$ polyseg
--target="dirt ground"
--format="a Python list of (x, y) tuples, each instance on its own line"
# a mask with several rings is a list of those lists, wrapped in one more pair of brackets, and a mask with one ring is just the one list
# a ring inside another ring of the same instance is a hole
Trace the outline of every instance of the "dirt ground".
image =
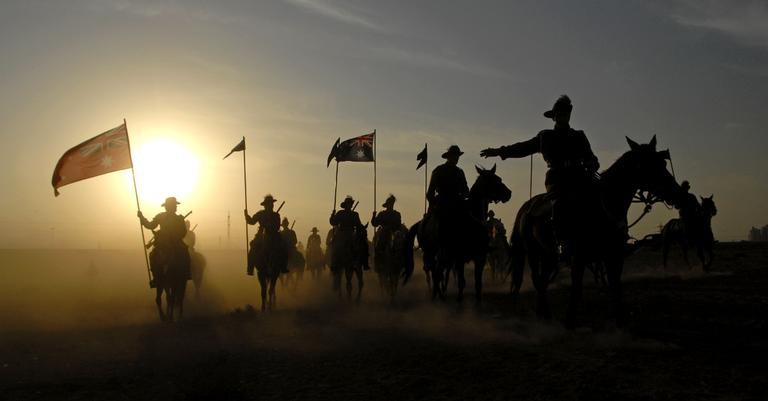
[(544, 323), (533, 316), (534, 297), (527, 291), (517, 303), (510, 300), (506, 285), (489, 285), (483, 304), (476, 308), (470, 296), (463, 302), (430, 303), (423, 276), (417, 276), (399, 295), (394, 306), (381, 298), (375, 275), (368, 273), (361, 306), (350, 304), (332, 297), (328, 275), (315, 280), (306, 275), (296, 289), (279, 288), (277, 310), (269, 313), (249, 311), (246, 304), (259, 305), (257, 281), (244, 275), (243, 256), (236, 252), (204, 252), (209, 261), (199, 298), (190, 284), (185, 320), (176, 324), (159, 323), (139, 253), (123, 251), (0, 251), (0, 400), (84, 400), (237, 400), (241, 399), (332, 400), (482, 399), (487, 400), (763, 400), (766, 396), (768, 340), (768, 245), (732, 243), (718, 245), (712, 274), (680, 267), (680, 262), (663, 272), (658, 251), (642, 250), (628, 260), (625, 277), (625, 298), (630, 314), (628, 327), (617, 330), (608, 318), (607, 296), (588, 279), (581, 328), (566, 331), (559, 320), (564, 316), (568, 286), (564, 276), (550, 294), (555, 318)]

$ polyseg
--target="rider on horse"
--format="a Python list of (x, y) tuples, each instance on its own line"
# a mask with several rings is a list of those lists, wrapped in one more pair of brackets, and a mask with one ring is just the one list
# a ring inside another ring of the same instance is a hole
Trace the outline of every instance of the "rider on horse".
[(686, 180), (681, 183), (681, 187), (684, 191), (684, 194), (679, 205), (676, 205), (679, 211), (680, 222), (682, 223), (682, 228), (688, 235), (693, 234), (698, 227), (697, 226), (701, 219), (702, 219), (701, 206), (696, 196), (690, 192), (690, 183)]
[(488, 230), (489, 236), (492, 240), (494, 237), (499, 236), (506, 237), (506, 229), (504, 225), (500, 219), (495, 218), (495, 213), (493, 210), (489, 210), (487, 214), (488, 219), (486, 223)]
[(385, 210), (379, 213), (374, 210), (371, 223), (374, 227), (379, 227), (375, 252), (376, 255), (383, 255), (386, 250), (387, 241), (391, 241), (392, 236), (396, 231), (401, 229), (402, 223), (401, 214), (393, 208), (397, 198), (393, 195), (391, 193), (382, 206)]
[(465, 203), (469, 190), (464, 172), (457, 165), (460, 157), (463, 153), (457, 145), (453, 145), (441, 156), (447, 161), (443, 164), (438, 166), (433, 170), (426, 196), (430, 204), (428, 217), (437, 217), (439, 237), (454, 243), (458, 241), (457, 234), (462, 230), (463, 222), (466, 218)]
[[(276, 257), (275, 252), (279, 252), (283, 249), (279, 232), (280, 222), (280, 215), (274, 209), (274, 204), (277, 200), (271, 195), (266, 195), (261, 203), (264, 208), (252, 216), (249, 215), (247, 209), (243, 211), (247, 224), (252, 225), (259, 224), (259, 228), (250, 244), (251, 248), (249, 253), (248, 274), (253, 275), (253, 266), (266, 267), (271, 257)], [(283, 273), (287, 272), (287, 269), (283, 268)]]
[(574, 228), (583, 222), (576, 220), (585, 214), (581, 209), (584, 204), (584, 193), (589, 193), (595, 182), (596, 173), (599, 168), (599, 163), (584, 132), (570, 127), (569, 123), (573, 106), (568, 95), (562, 95), (555, 103), (552, 109), (544, 113), (544, 117), (551, 118), (555, 123), (554, 128), (541, 131), (534, 138), (508, 146), (484, 149), (481, 153), (481, 157), (522, 158), (537, 153), (541, 153), (548, 166), (545, 181), (546, 190), (552, 202), (552, 219), (554, 230), (560, 244), (561, 254), (567, 242), (574, 239)]
[(158, 214), (149, 222), (139, 210), (137, 214), (142, 226), (152, 231), (160, 225), (160, 230), (155, 233), (155, 245), (150, 257), (153, 272), (153, 276), (157, 277), (156, 271), (160, 262), (158, 258), (166, 258), (179, 263), (184, 275), (188, 280), (190, 273), (190, 259), (187, 247), (183, 240), (187, 232), (187, 227), (183, 216), (176, 214), (178, 202), (175, 197), (168, 197), (162, 205), (166, 211)]
[(289, 220), (287, 218), (283, 218), (281, 224), (282, 230), (279, 232), (288, 248), (295, 248), (297, 244), (297, 237), (295, 231), (291, 229)]
[(330, 224), (334, 227), (332, 245), (334, 249), (332, 253), (332, 259), (331, 264), (332, 268), (337, 268), (340, 260), (344, 257), (343, 252), (349, 251), (348, 249), (338, 253), (337, 245), (342, 244), (353, 244), (356, 239), (356, 234), (365, 229), (360, 220), (359, 214), (352, 209), (355, 202), (353, 198), (348, 195), (340, 205), (342, 210), (338, 211), (334, 210), (329, 219)]

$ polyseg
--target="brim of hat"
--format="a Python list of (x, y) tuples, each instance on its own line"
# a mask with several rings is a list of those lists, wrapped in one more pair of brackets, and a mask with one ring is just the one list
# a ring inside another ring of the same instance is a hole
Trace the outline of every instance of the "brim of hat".
[(265, 201), (267, 200), (261, 202), (260, 204), (263, 205), (265, 205), (269, 203), (270, 204), (274, 204), (276, 201), (276, 199), (272, 199), (274, 200)]
[(549, 118), (553, 118), (554, 116), (554, 110), (549, 110), (543, 113), (543, 115), (544, 117)]
[[(454, 154), (450, 152), (444, 152), (441, 157), (445, 159), (447, 159), (449, 155)], [(464, 153), (465, 152), (461, 151), (457, 153), (454, 153), (459, 156), (463, 155)]]
[[(161, 206), (166, 206), (167, 204), (167, 202), (165, 202), (160, 205)], [(175, 204), (177, 205), (181, 204), (180, 202), (176, 201)]]

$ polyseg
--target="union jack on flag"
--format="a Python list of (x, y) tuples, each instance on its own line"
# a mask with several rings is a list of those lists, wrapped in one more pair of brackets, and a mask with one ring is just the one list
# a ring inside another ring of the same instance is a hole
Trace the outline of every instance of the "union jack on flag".
[(333, 158), (340, 162), (346, 161), (357, 162), (371, 162), (375, 161), (375, 154), (374, 149), (376, 132), (368, 134), (349, 139), (342, 142), (335, 146), (332, 152)]
[(130, 155), (128, 134), (126, 125), (123, 124), (90, 139), (68, 150), (59, 160), (55, 168), (52, 179), (54, 194), (58, 196), (58, 188), (65, 185), (85, 179), (115, 171), (132, 168)]

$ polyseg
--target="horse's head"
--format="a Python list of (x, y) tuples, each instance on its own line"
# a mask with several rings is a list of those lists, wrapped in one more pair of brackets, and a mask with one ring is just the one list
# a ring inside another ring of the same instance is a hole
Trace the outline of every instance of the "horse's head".
[(496, 175), (496, 164), (490, 169), (486, 169), (477, 166), (475, 167), (478, 174), (478, 178), (473, 185), (471, 192), (483, 199), (496, 203), (500, 202), (504, 203), (510, 200), (511, 196), (511, 191), (502, 181), (500, 177)]
[(713, 194), (708, 197), (700, 197), (701, 201), (701, 209), (705, 216), (710, 217), (714, 217), (717, 213), (717, 209), (713, 199)]
[(683, 196), (684, 192), (673, 176), (668, 170), (666, 164), (667, 160), (670, 160), (669, 150), (657, 151), (656, 146), (657, 141), (655, 135), (648, 144), (639, 144), (629, 138), (626, 139), (631, 149), (622, 157), (628, 169), (629, 179), (636, 185), (640, 191), (646, 191), (660, 198), (664, 201), (671, 204), (677, 204)]

